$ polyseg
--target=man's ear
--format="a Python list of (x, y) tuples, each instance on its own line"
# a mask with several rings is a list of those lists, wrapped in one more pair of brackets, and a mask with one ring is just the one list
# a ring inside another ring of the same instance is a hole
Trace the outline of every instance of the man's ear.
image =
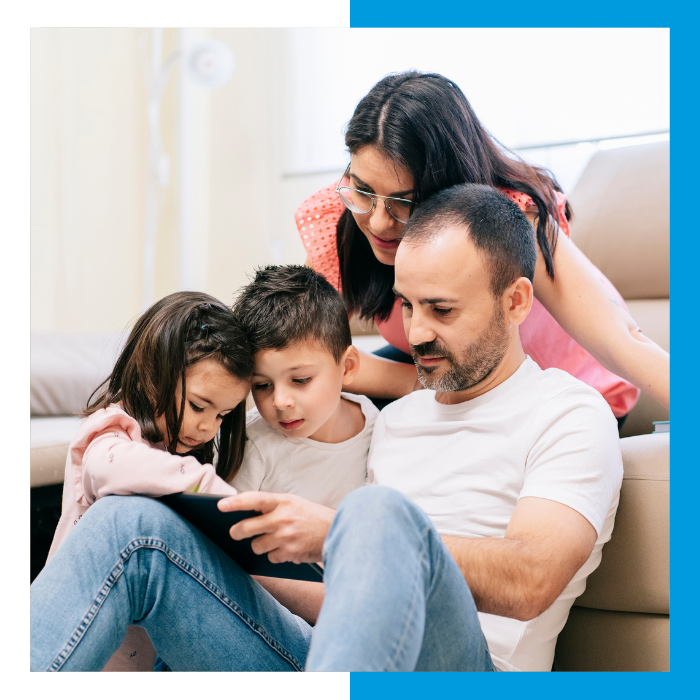
[(519, 326), (526, 318), (530, 311), (532, 306), (534, 296), (532, 283), (526, 277), (521, 277), (512, 283), (504, 293), (503, 301), (506, 318), (510, 324)]
[(347, 386), (355, 379), (360, 367), (360, 358), (359, 351), (352, 345), (348, 347), (341, 359), (341, 363), (344, 367), (344, 370), (342, 382), (343, 386)]

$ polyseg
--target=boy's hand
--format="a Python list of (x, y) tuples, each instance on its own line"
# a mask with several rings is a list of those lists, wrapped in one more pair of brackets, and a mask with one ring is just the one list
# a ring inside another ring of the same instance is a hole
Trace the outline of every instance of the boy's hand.
[(250, 491), (222, 499), (218, 503), (218, 508), (223, 512), (246, 510), (261, 511), (262, 515), (244, 520), (231, 527), (230, 535), (233, 539), (238, 540), (254, 537), (251, 547), (256, 554), (267, 553), (271, 563), (279, 563), (289, 561), (294, 563), (321, 562), (323, 544), (335, 514), (334, 510), (306, 500), (296, 495)]

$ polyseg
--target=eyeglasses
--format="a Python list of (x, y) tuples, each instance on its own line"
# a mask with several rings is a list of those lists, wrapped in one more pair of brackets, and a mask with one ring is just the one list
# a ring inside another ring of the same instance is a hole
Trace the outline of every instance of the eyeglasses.
[(352, 212), (360, 214), (366, 214), (372, 211), (376, 204), (377, 200), (382, 200), (386, 210), (394, 219), (403, 224), (407, 223), (413, 204), (411, 200), (393, 197), (385, 197), (369, 193), (346, 186), (341, 186), (341, 182), (347, 177), (350, 168), (349, 164), (344, 174), (337, 186), (335, 191), (339, 196), (344, 205)]

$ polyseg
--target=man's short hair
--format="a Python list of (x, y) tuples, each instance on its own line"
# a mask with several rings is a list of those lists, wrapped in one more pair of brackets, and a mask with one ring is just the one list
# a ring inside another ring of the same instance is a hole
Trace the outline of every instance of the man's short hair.
[(478, 184), (461, 184), (442, 190), (428, 199), (415, 210), (404, 228), (402, 244), (419, 244), (429, 240), (451, 226), (463, 226), (475, 247), (485, 255), (490, 267), (492, 293), (498, 298), (518, 277), (527, 277), (532, 283), (537, 257), (537, 251), (534, 231), (529, 221), (516, 204), (494, 187)]
[(333, 355), (334, 359), (339, 362), (352, 341), (347, 311), (340, 295), (324, 277), (309, 267), (298, 265), (275, 266), (269, 265), (258, 269), (252, 281), (239, 292), (233, 310), (243, 330), (248, 337), (254, 352), (267, 349), (282, 349), (298, 342), (314, 340)]

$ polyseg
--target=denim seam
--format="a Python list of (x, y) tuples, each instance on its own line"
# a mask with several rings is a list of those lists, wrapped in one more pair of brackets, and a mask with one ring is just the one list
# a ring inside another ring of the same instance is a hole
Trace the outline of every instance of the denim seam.
[(129, 543), (120, 553), (120, 560), (113, 568), (107, 577), (92, 605), (77, 627), (64, 648), (55, 658), (48, 671), (59, 671), (85, 634), (96, 614), (103, 604), (112, 588), (124, 571), (124, 566), (134, 552), (143, 548), (161, 551), (171, 562), (203, 586), (236, 615), (253, 631), (261, 637), (272, 649), (286, 660), (298, 671), (303, 671), (303, 665), (266, 632), (264, 628), (255, 622), (232, 600), (181, 556), (173, 551), (159, 539), (149, 538), (138, 538)]
[[(431, 576), (430, 589), (426, 598), (426, 607), (428, 607), (430, 600), (441, 580), (446, 574), (446, 567), (448, 564), (444, 550), (440, 547), (436, 547), (435, 552), (437, 556), (435, 563), (431, 568)], [(484, 646), (489, 656), (489, 662), (492, 666), (492, 670), (496, 670), (490, 655), (490, 651), (483, 631), (479, 624), (479, 629)], [(471, 589), (469, 591), (471, 596)], [(447, 556), (452, 556), (448, 554)]]
[[(417, 600), (419, 587), (417, 587), (413, 597), (402, 635), (399, 641), (390, 664), (390, 671), (396, 670), (396, 663), (399, 655), (403, 649), (406, 640), (408, 636), (409, 622), (412, 618), (417, 606)], [(419, 562), (422, 567), (427, 549), (428, 542), (426, 535), (431, 529), (432, 525), (427, 525), (420, 534), (419, 538), (423, 540), (423, 544), (419, 554)]]

